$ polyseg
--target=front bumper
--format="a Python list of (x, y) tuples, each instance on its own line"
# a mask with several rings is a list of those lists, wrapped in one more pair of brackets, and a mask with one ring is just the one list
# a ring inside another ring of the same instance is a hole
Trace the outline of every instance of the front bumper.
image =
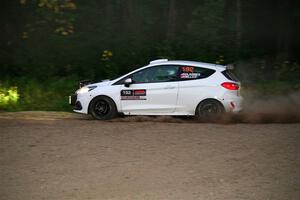
[(77, 98), (77, 94), (72, 94), (74, 95), (70, 95), (69, 98), (69, 104), (73, 106), (75, 106), (75, 105)]
[(82, 106), (80, 101), (77, 100), (77, 94), (72, 94), (74, 95), (70, 95), (69, 98), (69, 104), (74, 107), (72, 108), (75, 110), (82, 110)]

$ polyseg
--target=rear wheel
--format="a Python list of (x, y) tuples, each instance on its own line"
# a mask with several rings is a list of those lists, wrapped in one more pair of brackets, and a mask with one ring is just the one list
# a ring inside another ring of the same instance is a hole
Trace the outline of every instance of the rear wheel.
[(196, 116), (201, 119), (215, 119), (220, 116), (221, 116), (222, 112), (223, 114), (225, 110), (223, 106), (219, 101), (212, 99), (208, 99), (203, 101), (197, 106), (196, 112)]
[(95, 98), (91, 101), (89, 110), (91, 115), (93, 116), (93, 118), (100, 120), (106, 120), (114, 118), (117, 114), (117, 110), (114, 101), (109, 98), (104, 96), (100, 96)]

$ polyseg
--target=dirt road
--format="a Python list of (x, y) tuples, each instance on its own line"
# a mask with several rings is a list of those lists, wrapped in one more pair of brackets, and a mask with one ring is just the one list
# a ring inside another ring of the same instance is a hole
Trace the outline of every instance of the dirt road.
[(62, 119), (56, 120), (44, 119), (40, 120), (30, 119), (0, 119), (0, 200), (40, 200), (44, 199), (59, 200), (85, 200), (89, 199), (98, 200), (141, 200), (145, 199), (154, 200), (178, 199), (187, 200), (228, 200), (242, 199), (247, 200), (300, 200), (300, 124), (228, 124), (171, 123), (150, 121), (142, 122), (102, 122), (85, 119)]

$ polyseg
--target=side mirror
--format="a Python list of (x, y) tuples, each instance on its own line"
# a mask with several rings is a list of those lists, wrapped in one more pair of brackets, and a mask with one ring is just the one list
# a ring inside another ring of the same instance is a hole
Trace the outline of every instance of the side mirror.
[(130, 78), (127, 78), (124, 82), (125, 87), (129, 87), (133, 82), (134, 81)]

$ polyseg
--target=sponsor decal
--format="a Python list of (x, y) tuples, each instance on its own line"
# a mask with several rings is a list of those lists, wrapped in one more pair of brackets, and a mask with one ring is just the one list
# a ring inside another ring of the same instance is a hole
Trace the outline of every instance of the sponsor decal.
[(201, 74), (199, 73), (181, 73), (180, 76), (180, 78), (185, 79), (194, 79), (200, 77)]
[(146, 90), (134, 90), (134, 96), (146, 96)]
[(144, 89), (140, 89), (136, 90), (121, 90), (121, 100), (146, 100), (146, 90)]

